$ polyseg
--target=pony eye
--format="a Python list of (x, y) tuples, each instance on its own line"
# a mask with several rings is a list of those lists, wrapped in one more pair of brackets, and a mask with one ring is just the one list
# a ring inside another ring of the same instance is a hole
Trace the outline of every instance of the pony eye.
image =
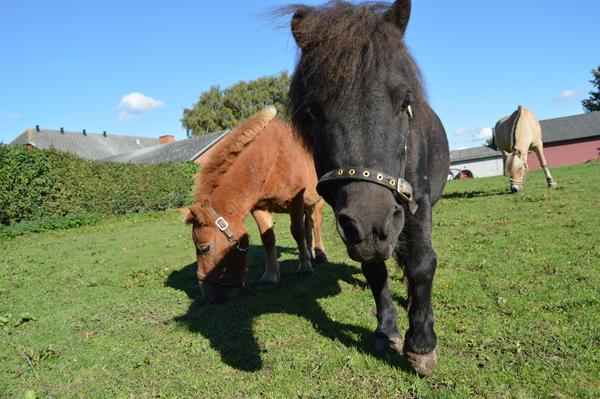
[(390, 94), (391, 96), (392, 103), (396, 111), (396, 113), (405, 112), (411, 104), (412, 100), (412, 91), (407, 87), (403, 84), (399, 84), (392, 89)]
[(203, 245), (198, 245), (197, 248), (197, 252), (200, 254), (208, 254), (212, 249), (211, 245), (209, 244), (205, 244)]

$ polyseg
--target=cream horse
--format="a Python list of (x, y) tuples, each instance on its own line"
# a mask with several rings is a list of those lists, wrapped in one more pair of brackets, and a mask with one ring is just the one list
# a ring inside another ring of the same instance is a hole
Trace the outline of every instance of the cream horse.
[(497, 147), (505, 156), (505, 169), (506, 175), (510, 176), (510, 188), (513, 193), (521, 191), (525, 175), (528, 169), (527, 161), (527, 157), (531, 150), (535, 152), (545, 173), (548, 187), (556, 187), (556, 183), (550, 174), (543, 151), (542, 132), (540, 124), (538, 120), (532, 112), (522, 106), (518, 106), (518, 109), (509, 116), (505, 116), (496, 123), (494, 134), (494, 141)]

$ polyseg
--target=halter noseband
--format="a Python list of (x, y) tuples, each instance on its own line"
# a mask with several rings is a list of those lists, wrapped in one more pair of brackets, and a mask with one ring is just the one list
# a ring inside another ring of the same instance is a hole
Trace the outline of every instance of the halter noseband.
[(377, 184), (392, 190), (397, 200), (407, 204), (411, 213), (414, 214), (419, 206), (414, 199), (412, 185), (402, 178), (395, 178), (382, 172), (356, 167), (349, 168), (341, 168), (327, 172), (320, 178), (317, 186), (327, 182), (343, 180), (359, 180)]
[[(411, 184), (403, 178), (405, 169), (407, 147), (405, 145), (404, 152), (404, 156), (401, 167), (401, 176), (397, 178), (386, 174), (382, 172), (370, 169), (358, 167), (343, 167), (329, 171), (322, 175), (317, 184), (317, 188), (324, 183), (343, 180), (357, 180), (364, 181), (380, 185), (391, 190), (398, 202), (407, 204), (410, 211), (413, 215), (417, 211), (418, 207), (413, 195), (413, 190)], [(409, 121), (413, 119), (413, 114), (411, 106), (409, 104), (402, 108), (408, 115)]]

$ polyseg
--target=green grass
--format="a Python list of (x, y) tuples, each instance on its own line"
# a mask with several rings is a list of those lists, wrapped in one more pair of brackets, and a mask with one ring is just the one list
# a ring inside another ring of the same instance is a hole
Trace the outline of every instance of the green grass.
[[(370, 353), (372, 333), (376, 325), (374, 301), (357, 264), (349, 259), (334, 228), (332, 215), (328, 209), (324, 229), (330, 264), (320, 265), (311, 280), (300, 279), (295, 275), (296, 253), (289, 231), (288, 217), (276, 217), (283, 282), (275, 290), (255, 292), (264, 260), (255, 227), (250, 225), (253, 242), (250, 252), (249, 290), (225, 305), (207, 305), (199, 298), (189, 226), (183, 225), (177, 212), (151, 213), (108, 219), (97, 225), (20, 236), (0, 242), (0, 397), (81, 397), (324, 398), (474, 398), (600, 398), (600, 162), (573, 167), (552, 169), (560, 187), (549, 191), (540, 172), (529, 173), (524, 194), (510, 195), (506, 177), (449, 182), (445, 196), (434, 211), (434, 244), (440, 261), (434, 285), (434, 308), (441, 360), (433, 376), (423, 379), (411, 373), (401, 355), (377, 359)], [(406, 297), (400, 274), (390, 261), (392, 291), (399, 301)], [(402, 330), (407, 326), (406, 312), (400, 310), (398, 321)]]

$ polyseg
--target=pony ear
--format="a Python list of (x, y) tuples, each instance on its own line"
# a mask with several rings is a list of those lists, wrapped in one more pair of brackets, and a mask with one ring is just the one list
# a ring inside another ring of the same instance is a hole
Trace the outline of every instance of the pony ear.
[(309, 44), (309, 39), (307, 34), (301, 30), (301, 26), (304, 18), (312, 12), (314, 8), (304, 6), (297, 9), (292, 17), (291, 24), (291, 30), (295, 40), (298, 45), (301, 49), (306, 49)]
[(190, 224), (194, 222), (194, 220), (198, 220), (198, 210), (194, 208), (198, 205), (195, 205), (188, 208), (178, 208), (178, 210), (184, 217), (183, 221), (185, 222), (183, 223)]
[(396, 24), (400, 29), (403, 35), (404, 34), (409, 21), (411, 10), (411, 0), (396, 0), (392, 6), (385, 12), (384, 17), (386, 21), (392, 22)]

